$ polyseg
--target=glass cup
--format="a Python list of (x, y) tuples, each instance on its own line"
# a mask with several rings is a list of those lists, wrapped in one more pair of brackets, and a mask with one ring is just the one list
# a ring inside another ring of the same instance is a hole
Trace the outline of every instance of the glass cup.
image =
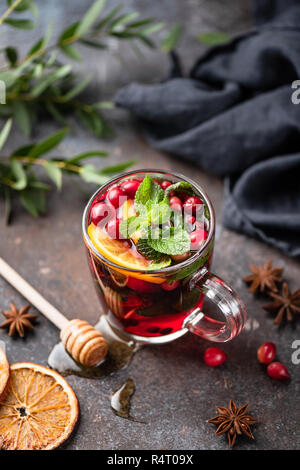
[[(212, 204), (205, 192), (198, 184), (179, 174), (162, 170), (139, 170), (125, 173), (114, 178), (98, 189), (87, 204), (83, 216), (83, 236), (87, 251), (89, 265), (102, 308), (102, 312), (113, 330), (122, 337), (142, 343), (161, 344), (178, 338), (189, 331), (210, 341), (223, 342), (231, 340), (241, 332), (246, 320), (246, 309), (236, 293), (221, 279), (209, 271), (214, 247), (215, 217)], [(129, 179), (143, 179), (147, 173), (154, 179), (167, 179), (173, 182), (185, 181), (192, 184), (194, 193), (202, 199), (209, 222), (207, 237), (200, 249), (187, 259), (175, 265), (152, 271), (125, 268), (107, 259), (97, 250), (89, 236), (90, 211), (93, 203), (103, 200), (109, 188)], [(161, 287), (166, 281), (176, 289), (166, 290)]]

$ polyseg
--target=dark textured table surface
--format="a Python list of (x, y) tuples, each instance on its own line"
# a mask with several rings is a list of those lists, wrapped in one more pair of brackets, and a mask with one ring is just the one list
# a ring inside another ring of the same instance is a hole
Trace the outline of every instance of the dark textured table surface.
[[(255, 441), (240, 439), (237, 449), (300, 449), (299, 419), (300, 365), (293, 365), (291, 360), (293, 340), (300, 339), (300, 326), (275, 327), (270, 316), (260, 308), (264, 301), (253, 297), (240, 279), (248, 273), (249, 262), (262, 264), (269, 256), (275, 264), (285, 268), (284, 276), (293, 290), (299, 287), (300, 270), (299, 263), (260, 243), (224, 229), (221, 224), (221, 212), (223, 189), (223, 182), (189, 165), (149, 148), (139, 133), (138, 129), (125, 112), (115, 111), (110, 116), (116, 131), (116, 138), (110, 142), (102, 142), (80, 129), (60, 145), (61, 154), (68, 155), (87, 149), (100, 147), (109, 149), (111, 153), (110, 163), (132, 158), (138, 158), (137, 168), (152, 167), (175, 169), (202, 184), (214, 202), (217, 218), (216, 244), (212, 269), (236, 289), (247, 306), (248, 320), (245, 328), (239, 337), (223, 347), (229, 357), (225, 365), (215, 369), (207, 367), (203, 361), (203, 351), (210, 344), (188, 334), (169, 345), (146, 347), (137, 353), (129, 367), (103, 380), (90, 380), (73, 376), (68, 378), (80, 401), (81, 415), (79, 427), (66, 446), (67, 449), (227, 449), (225, 437), (214, 438), (215, 427), (204, 422), (215, 415), (215, 405), (226, 406), (231, 398), (238, 404), (250, 403), (250, 412), (260, 421), (254, 429)], [(62, 193), (52, 192), (49, 199), (47, 216), (36, 220), (17, 209), (12, 226), (0, 225), (0, 254), (47, 298), (70, 318), (79, 316), (96, 323), (100, 312), (88, 270), (81, 235), (81, 216), (86, 200), (70, 182), (66, 181)], [(190, 66), (202, 48), (193, 37), (204, 31), (218, 30), (234, 33), (250, 26), (250, 9), (248, 1), (186, 0), (162, 0), (158, 2), (137, 0), (125, 2), (129, 8), (139, 8), (145, 16), (155, 16), (171, 23), (181, 20), (185, 28), (184, 39), (180, 47), (186, 68)], [(118, 52), (124, 57), (121, 63), (107, 53), (97, 55), (91, 51), (86, 51), (86, 63), (95, 74), (94, 95), (98, 101), (101, 89), (108, 98), (122, 84), (134, 79), (154, 81), (162, 77), (167, 68), (166, 58), (158, 52), (145, 51), (145, 59), (138, 59), (123, 45)], [(46, 365), (48, 355), (58, 338), (58, 330), (40, 315), (36, 330), (25, 339), (10, 339), (2, 329), (0, 339), (6, 342), (9, 361), (33, 361)], [(289, 369), (293, 379), (288, 383), (281, 383), (271, 380), (256, 359), (257, 346), (266, 341), (274, 341), (277, 345), (279, 358)], [(114, 415), (110, 408), (110, 394), (129, 377), (136, 381), (136, 392), (132, 401), (132, 413), (137, 418), (145, 420), (147, 424), (128, 421)], [(84, 2), (63, 2), (53, 0), (46, 4), (40, 1), (42, 28), (51, 15), (57, 31), (64, 27), (66, 17), (69, 23), (84, 12)], [(2, 279), (0, 279), (0, 309), (7, 309), (11, 299), (20, 307), (25, 300)], [(8, 140), (7, 149), (12, 148), (24, 140), (16, 131)], [(44, 136), (54, 128), (46, 122), (40, 125), (35, 137)], [(4, 38), (8, 42), (14, 40), (25, 43), (20, 34), (11, 30)], [(30, 31), (26, 37), (34, 39), (38, 33)]]

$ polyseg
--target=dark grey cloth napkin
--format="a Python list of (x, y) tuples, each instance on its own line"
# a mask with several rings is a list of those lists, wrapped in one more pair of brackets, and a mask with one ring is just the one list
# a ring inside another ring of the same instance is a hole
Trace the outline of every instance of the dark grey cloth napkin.
[[(140, 121), (149, 143), (158, 149), (169, 152), (195, 164), (217, 176), (226, 177), (223, 219), (225, 226), (257, 238), (277, 247), (290, 256), (300, 256), (300, 104), (292, 104), (292, 82), (300, 79), (300, 2), (293, 0), (257, 0), (255, 14), (258, 26), (250, 32), (240, 35), (227, 44), (212, 48), (198, 60), (192, 70), (189, 78), (171, 78), (159, 84), (153, 85), (132, 84), (120, 90), (115, 99), (116, 105), (129, 109)], [(173, 68), (178, 75), (178, 66)]]

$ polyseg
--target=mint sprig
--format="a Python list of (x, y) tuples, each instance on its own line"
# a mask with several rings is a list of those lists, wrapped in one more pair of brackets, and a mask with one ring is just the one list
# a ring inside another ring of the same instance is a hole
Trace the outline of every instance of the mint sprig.
[(150, 247), (159, 252), (164, 254), (173, 255), (178, 255), (183, 254), (190, 250), (190, 238), (188, 233), (183, 229), (179, 227), (169, 227), (159, 233), (157, 237), (148, 238), (148, 243)]
[(179, 182), (172, 185), (165, 191), (147, 174), (137, 190), (135, 197), (135, 208), (137, 212), (137, 216), (130, 217), (122, 221), (120, 225), (120, 232), (126, 238), (130, 238), (137, 230), (141, 230), (141, 236), (137, 244), (137, 248), (140, 253), (147, 258), (154, 261), (151, 265), (151, 269), (158, 269), (169, 265), (171, 261), (170, 255), (178, 255), (183, 254), (190, 250), (190, 239), (189, 235), (180, 222), (177, 226), (167, 226), (162, 229), (161, 226), (168, 224), (172, 219), (172, 212), (169, 203), (168, 196), (170, 188), (188, 191), (193, 187), (187, 182)]
[(158, 203), (163, 200), (164, 196), (164, 192), (162, 188), (156, 183), (152, 179), (149, 174), (147, 174), (137, 190), (135, 197), (135, 203), (137, 208), (140, 205), (145, 205), (148, 201), (152, 201), (154, 203)]

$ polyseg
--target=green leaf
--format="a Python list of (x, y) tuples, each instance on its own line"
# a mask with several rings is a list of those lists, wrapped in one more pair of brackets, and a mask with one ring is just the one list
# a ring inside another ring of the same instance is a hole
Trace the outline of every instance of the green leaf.
[(149, 217), (152, 224), (157, 224), (157, 225), (166, 223), (170, 220), (171, 212), (171, 210), (167, 199), (165, 198), (159, 203), (151, 203), (149, 214)]
[(79, 42), (84, 45), (87, 46), (92, 47), (98, 49), (107, 49), (107, 45), (104, 44), (97, 41), (86, 39), (79, 39)]
[(111, 174), (121, 172), (130, 167), (136, 163), (136, 160), (131, 160), (126, 162), (114, 165), (101, 169), (101, 173), (104, 174)]
[(113, 109), (115, 106), (113, 102), (107, 101), (99, 101), (101, 102), (94, 103), (92, 106), (96, 108), (103, 109)]
[(50, 101), (46, 101), (45, 104), (45, 106), (47, 110), (52, 116), (60, 125), (67, 126), (68, 124), (64, 116), (60, 111), (57, 106), (56, 106)]
[(139, 13), (137, 12), (134, 12), (130, 13), (121, 15), (112, 22), (110, 26), (110, 31), (112, 31), (116, 30), (126, 23), (138, 17), (139, 15)]
[(18, 161), (13, 158), (12, 158), (10, 162), (10, 168), (13, 175), (16, 181), (12, 186), (14, 189), (19, 191), (25, 189), (27, 185), (27, 179), (26, 174), (22, 166)]
[(227, 42), (231, 39), (229, 34), (218, 32), (211, 32), (209, 33), (205, 33), (201, 34), (196, 37), (198, 41), (204, 44), (211, 46), (222, 44), (226, 43)]
[(61, 189), (62, 185), (62, 170), (59, 168), (57, 166), (53, 161), (49, 160), (48, 160), (45, 165), (45, 169), (49, 177), (56, 185), (59, 190)]
[(208, 207), (205, 203), (204, 206), (204, 215), (207, 220), (210, 220), (210, 212)]
[(65, 128), (61, 130), (54, 133), (44, 140), (42, 142), (35, 144), (29, 153), (29, 156), (36, 158), (48, 152), (59, 144), (64, 138), (68, 132), (69, 128)]
[(155, 203), (159, 203), (164, 197), (164, 192), (162, 188), (156, 183), (152, 179), (149, 174), (147, 174), (137, 190), (135, 197), (135, 201), (136, 205), (144, 205), (150, 200)]
[(64, 44), (60, 45), (60, 49), (64, 54), (72, 59), (77, 61), (81, 61), (82, 59), (81, 55), (80, 54), (76, 48), (73, 45), (69, 44), (62, 45)]
[(13, 103), (13, 109), (14, 117), (20, 129), (26, 137), (29, 137), (31, 132), (31, 124), (30, 115), (28, 111), (27, 105), (24, 102), (15, 100)]
[[(32, 5), (33, 1), (31, 0), (22, 0), (22, 2), (15, 7), (14, 10), (16, 12), (22, 12), (32, 8)], [(7, 2), (8, 6), (11, 6), (14, 2), (16, 0), (8, 0)]]
[(149, 260), (154, 260), (152, 261), (159, 262), (163, 257), (163, 255), (159, 252), (152, 248), (149, 244), (147, 239), (143, 238), (139, 238), (136, 247), (139, 252), (140, 253)]
[(155, 20), (152, 18), (148, 18), (135, 22), (131, 23), (127, 25), (127, 28), (139, 28), (139, 27), (147, 25), (153, 23)]
[(32, 216), (37, 217), (39, 216), (39, 213), (44, 213), (45, 211), (45, 195), (44, 191), (39, 191), (25, 190), (20, 193), (20, 200), (22, 204), (25, 208)]
[(86, 33), (90, 28), (95, 21), (102, 10), (106, 2), (106, 0), (96, 0), (92, 5), (87, 11), (80, 22), (78, 24), (75, 34), (79, 37)]
[(0, 133), (0, 150), (2, 149), (6, 141), (11, 129), (12, 123), (12, 118), (8, 119), (6, 123), (3, 127)]
[(95, 30), (98, 31), (101, 29), (111, 21), (122, 8), (122, 5), (119, 5), (113, 9), (109, 14), (96, 25)]
[(63, 97), (63, 98), (65, 102), (69, 101), (82, 92), (87, 86), (90, 82), (91, 80), (91, 76), (89, 76), (79, 83), (65, 94)]
[(139, 34), (140, 33), (144, 35), (149, 35), (154, 33), (160, 30), (164, 27), (164, 23), (162, 22), (160, 22), (143, 29), (139, 30)]
[(92, 165), (85, 165), (80, 169), (80, 173), (79, 173), (83, 180), (89, 183), (95, 183), (101, 185), (108, 181), (108, 177), (107, 177), (102, 174)]
[(120, 224), (120, 231), (121, 233), (126, 239), (131, 237), (140, 227), (141, 217), (132, 216), (125, 219), (123, 219)]
[(150, 267), (146, 268), (150, 271), (153, 270), (157, 270), (162, 269), (171, 265), (172, 260), (171, 259), (169, 256), (165, 255), (159, 260), (161, 261), (155, 261), (148, 266)]
[(45, 36), (38, 40), (31, 48), (28, 54), (28, 56), (30, 56), (35, 54), (38, 52), (43, 50), (47, 45), (51, 36), (51, 30), (52, 30), (51, 26), (48, 26)]
[(34, 146), (34, 144), (30, 144), (18, 148), (14, 150), (11, 156), (13, 157), (16, 156), (27, 156)]
[(186, 193), (190, 195), (192, 195), (194, 194), (193, 187), (190, 183), (184, 181), (180, 181), (169, 186), (165, 191), (165, 195), (168, 199), (170, 193), (174, 191), (181, 191)]
[(44, 77), (35, 85), (31, 91), (31, 94), (35, 97), (39, 96), (41, 93), (53, 83), (69, 74), (72, 68), (71, 65), (67, 64), (60, 67), (55, 70)]
[(175, 228), (171, 227), (165, 230), (160, 233), (158, 238), (151, 237), (148, 240), (149, 245), (155, 250), (161, 253), (172, 255), (183, 254), (190, 250), (190, 239), (189, 235), (186, 231), (179, 227)]
[(14, 66), (18, 59), (18, 54), (17, 50), (13, 47), (6, 47), (5, 50), (5, 54), (7, 59), (10, 63), (10, 64)]
[(62, 44), (68, 40), (71, 40), (74, 36), (74, 41), (75, 39), (75, 34), (77, 27), (78, 29), (79, 22), (75, 22), (67, 27), (63, 32), (59, 38), (58, 43), (59, 44), (61, 45)]
[(69, 164), (70, 163), (76, 163), (80, 162), (80, 161), (90, 157), (107, 157), (109, 154), (107, 152), (103, 151), (90, 151), (78, 155), (72, 158), (67, 160)]
[(161, 43), (161, 48), (163, 52), (168, 53), (176, 47), (179, 42), (180, 39), (182, 34), (182, 27), (179, 25), (174, 25), (170, 30), (168, 34), (163, 40)]
[(26, 29), (24, 30), (32, 29), (35, 27), (35, 23), (33, 21), (26, 19), (16, 19), (8, 18), (2, 21), (10, 26), (21, 29)]

